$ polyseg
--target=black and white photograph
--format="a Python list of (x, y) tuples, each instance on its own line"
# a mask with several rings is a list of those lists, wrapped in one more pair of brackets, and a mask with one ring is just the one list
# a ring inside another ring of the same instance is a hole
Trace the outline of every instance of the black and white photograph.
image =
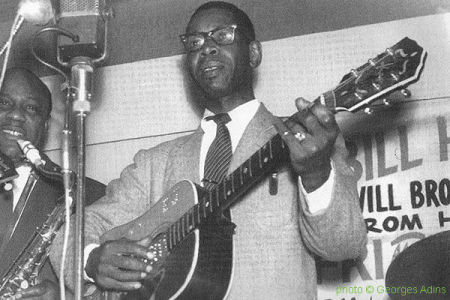
[(0, 300), (171, 300), (450, 300), (450, 82), (450, 4), (449, 0), (225, 0), (0, 0)]

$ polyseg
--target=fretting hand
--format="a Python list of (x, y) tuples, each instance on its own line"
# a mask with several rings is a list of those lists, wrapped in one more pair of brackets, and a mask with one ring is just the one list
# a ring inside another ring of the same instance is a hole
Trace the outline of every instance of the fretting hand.
[(331, 166), (331, 161), (330, 159), (336, 139), (340, 132), (333, 113), (324, 106), (317, 103), (312, 103), (302, 98), (298, 98), (295, 102), (298, 112), (282, 124), (274, 124), (277, 130), (290, 149), (290, 158), (293, 169), (301, 177), (304, 188), (308, 193), (313, 191), (320, 187), (329, 177)]

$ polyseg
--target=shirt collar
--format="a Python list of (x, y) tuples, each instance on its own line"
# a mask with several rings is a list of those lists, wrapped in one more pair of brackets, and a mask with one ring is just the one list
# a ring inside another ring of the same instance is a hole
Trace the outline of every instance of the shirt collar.
[[(258, 109), (260, 105), (259, 99), (253, 99), (239, 106), (228, 112), (229, 116), (230, 116), (231, 120), (227, 125), (238, 124), (240, 126), (245, 128), (253, 117)], [(207, 109), (205, 109), (203, 117), (200, 125), (204, 132), (206, 128), (209, 128), (210, 124), (214, 124), (214, 121), (210, 120), (209, 121), (205, 120), (206, 117), (215, 115), (214, 113)]]

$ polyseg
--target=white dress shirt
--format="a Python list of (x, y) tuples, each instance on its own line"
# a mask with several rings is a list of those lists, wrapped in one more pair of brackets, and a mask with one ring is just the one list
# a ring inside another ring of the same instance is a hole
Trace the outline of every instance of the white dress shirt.
[[(21, 196), (28, 180), (31, 172), (31, 166), (23, 165), (16, 168), (16, 171), (18, 175), (14, 180), (5, 183), (4, 187), (5, 191), (13, 191), (13, 200), (12, 198), (13, 203), (12, 210), (8, 213), (13, 214), (17, 207)], [(23, 210), (23, 203), (18, 209), (22, 210), (21, 212), (16, 212), (19, 216), (15, 221), (14, 225), (11, 230), (8, 230), (9, 238), (12, 236), (15, 230)]]
[(16, 168), (16, 172), (17, 172), (19, 176), (10, 183), (12, 183), (13, 199), (13, 210), (15, 209), (17, 205), (24, 188), (28, 180), (31, 171), (31, 167), (27, 165), (23, 165)]

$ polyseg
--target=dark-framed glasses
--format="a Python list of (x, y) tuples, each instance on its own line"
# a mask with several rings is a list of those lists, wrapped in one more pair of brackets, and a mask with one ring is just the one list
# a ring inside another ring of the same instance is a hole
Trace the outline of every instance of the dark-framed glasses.
[(201, 49), (205, 42), (207, 38), (211, 38), (216, 44), (221, 45), (228, 45), (233, 43), (235, 38), (235, 31), (238, 26), (233, 24), (228, 26), (220, 27), (208, 32), (198, 32), (187, 34), (183, 34), (179, 36), (187, 52), (193, 52)]

